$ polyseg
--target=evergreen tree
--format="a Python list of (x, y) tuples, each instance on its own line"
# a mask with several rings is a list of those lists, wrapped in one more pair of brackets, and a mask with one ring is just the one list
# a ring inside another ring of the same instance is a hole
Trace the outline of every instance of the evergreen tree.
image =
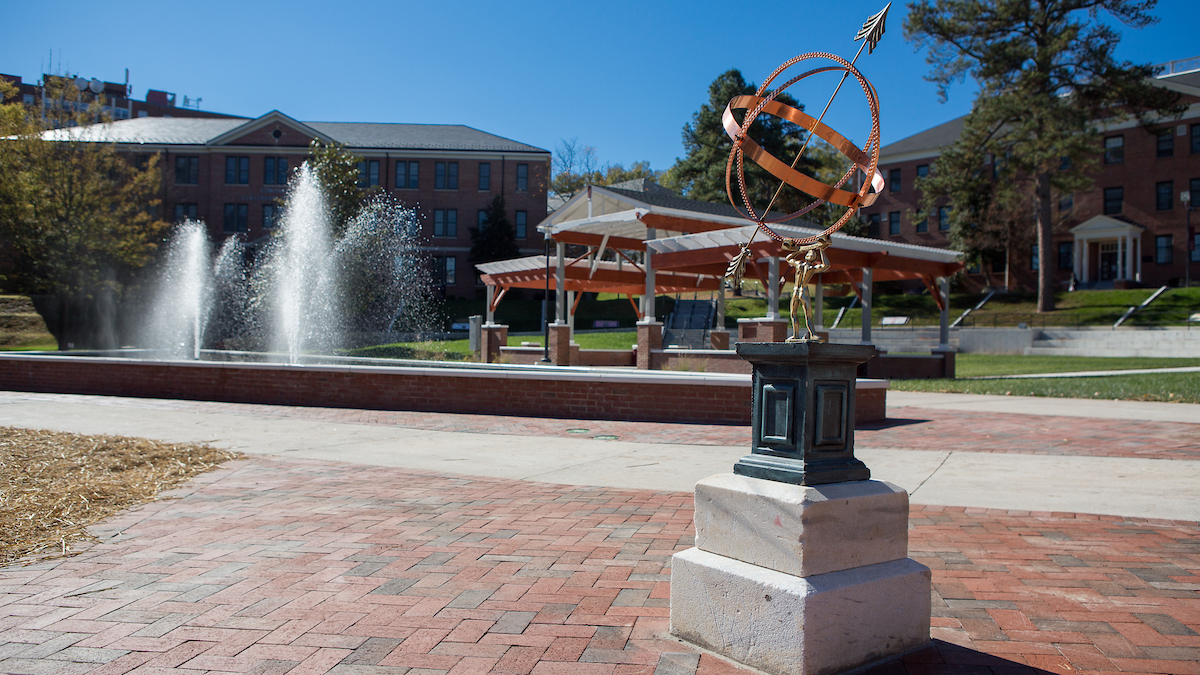
[(970, 75), (981, 88), (958, 141), (934, 162), (929, 177), (919, 183), (926, 213), (945, 203), (951, 207), (951, 241), (978, 256), (994, 245), (1009, 246), (1032, 228), (1040, 251), (1038, 311), (1054, 310), (1053, 268), (1048, 263), (1053, 244), (1053, 199), (1056, 192), (1067, 193), (1087, 188), (1100, 146), (1099, 126), (1133, 115), (1146, 124), (1157, 115), (1179, 114), (1178, 95), (1151, 83), (1152, 67), (1117, 61), (1113, 54), (1121, 36), (1102, 21), (1102, 12), (1135, 29), (1157, 21), (1149, 13), (1157, 0), (920, 0), (910, 3), (905, 36), (929, 49), (930, 79), (938, 85), (944, 101), (951, 83)]
[(329, 208), (334, 234), (340, 236), (368, 202), (372, 193), (361, 189), (359, 163), (363, 159), (345, 150), (344, 146), (336, 143), (327, 145), (315, 139), (310, 142), (310, 156), (309, 163), (323, 189), (325, 198)]
[(472, 265), (518, 257), (520, 253), (516, 240), (515, 228), (507, 218), (505, 210), (505, 202), (503, 196), (497, 195), (487, 208), (484, 225), (470, 229), (472, 244), (469, 259)]
[[(721, 116), (730, 100), (736, 96), (756, 93), (756, 85), (746, 82), (739, 70), (730, 69), (717, 77), (709, 86), (709, 101), (701, 106), (682, 132), (685, 157), (677, 160), (662, 178), (663, 185), (679, 192), (690, 199), (718, 203), (728, 202), (726, 187), (726, 166), (732, 143), (721, 124)], [(771, 115), (761, 114), (751, 127), (752, 138), (769, 153), (789, 165), (803, 144), (806, 133), (801, 127)], [(781, 182), (748, 159), (744, 164), (748, 192), (757, 212), (764, 210)], [(790, 187), (785, 187), (771, 210), (790, 213), (812, 200)], [(809, 156), (805, 156), (797, 166), (797, 170), (812, 175), (820, 165)], [(804, 107), (785, 92), (777, 98), (778, 102), (800, 109)]]

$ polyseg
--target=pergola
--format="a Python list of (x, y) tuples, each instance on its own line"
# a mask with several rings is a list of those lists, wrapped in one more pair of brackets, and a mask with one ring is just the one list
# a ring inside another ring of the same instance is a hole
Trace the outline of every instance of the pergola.
[[(723, 323), (723, 274), (744, 243), (750, 242), (751, 255), (747, 273), (761, 282), (769, 297), (767, 319), (776, 319), (780, 291), (795, 274), (788, 265), (779, 265), (784, 254), (778, 242), (761, 234), (754, 236), (755, 226), (736, 214), (731, 206), (687, 200), (649, 181), (636, 181), (611, 187), (589, 186), (537, 226), (555, 241), (555, 255), (529, 257), (477, 265), (488, 288), (488, 323), (493, 323), (495, 307), (509, 288), (552, 289), (556, 291), (556, 323), (565, 324), (573, 316), (579, 292), (606, 292), (642, 296), (641, 306), (634, 304), (640, 320), (652, 315), (655, 294), (718, 291), (718, 321)], [(870, 285), (877, 280), (920, 280), (926, 285), (942, 310), (944, 334), (947, 329), (948, 277), (962, 267), (957, 251), (837, 234), (827, 252), (832, 269), (818, 276), (816, 302), (821, 305), (823, 285), (848, 283), (864, 302), (863, 341), (870, 341)], [(819, 233), (816, 228), (781, 225), (773, 228), (785, 237), (801, 238)], [(585, 247), (581, 254), (569, 259), (565, 254), (568, 243)], [(607, 254), (616, 260), (602, 260)]]

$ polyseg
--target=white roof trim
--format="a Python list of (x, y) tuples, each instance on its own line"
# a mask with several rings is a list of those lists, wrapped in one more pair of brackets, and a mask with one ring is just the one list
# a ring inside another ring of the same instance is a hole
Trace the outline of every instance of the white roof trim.
[(627, 211), (591, 217), (578, 220), (566, 221), (559, 224), (544, 224), (538, 226), (538, 230), (552, 235), (565, 230), (571, 230), (593, 224), (639, 222), (642, 217), (651, 211), (647, 208), (638, 207)]
[(265, 127), (272, 123), (281, 123), (292, 127), (321, 141), (326, 144), (332, 144), (335, 140), (324, 134), (319, 132), (305, 124), (296, 120), (277, 110), (274, 110), (258, 118), (251, 120), (220, 135), (210, 140), (208, 145), (223, 145), (238, 137)]
[[(959, 251), (892, 242), (835, 233), (832, 237), (832, 248), (870, 253), (884, 252), (902, 257), (945, 263), (957, 262), (963, 254)], [(688, 250), (697, 250), (743, 244), (749, 241), (757, 226), (749, 225), (743, 227), (692, 234), (653, 240), (646, 243), (653, 254)], [(771, 228), (787, 237), (802, 238), (819, 234), (820, 230), (784, 225), (776, 225)]]
[(1139, 235), (1146, 229), (1139, 225), (1104, 215), (1097, 215), (1070, 229), (1070, 232), (1078, 238), (1082, 235), (1086, 238), (1116, 237), (1130, 235)]

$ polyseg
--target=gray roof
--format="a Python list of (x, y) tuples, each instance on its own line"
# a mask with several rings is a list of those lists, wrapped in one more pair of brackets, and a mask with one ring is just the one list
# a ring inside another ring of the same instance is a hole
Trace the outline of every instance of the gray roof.
[(961, 135), (965, 122), (966, 116), (962, 116), (882, 147), (880, 151), (880, 164), (884, 163), (892, 157), (917, 152), (935, 152), (956, 142)]
[[(688, 199), (679, 195), (673, 191), (657, 184), (652, 179), (643, 178), (601, 187), (607, 190), (643, 202), (647, 205), (738, 218), (745, 218), (730, 203), (714, 203)], [(771, 212), (770, 216), (777, 218), (787, 214)]]
[(136, 144), (166, 144), (201, 145), (250, 121), (237, 118), (181, 118), (143, 117), (103, 124), (91, 125), (81, 128), (52, 130), (45, 133), (46, 139), (55, 140), (69, 135), (80, 140)]
[[(461, 125), (366, 123), (336, 122), (298, 122), (350, 148), (379, 149), (411, 149), (549, 153), (542, 149)], [(45, 132), (48, 139), (60, 138), (68, 134), (84, 140), (131, 144), (206, 145), (221, 136), (257, 121), (244, 118), (185, 118), (144, 117), (68, 130), (64, 129)]]
[(349, 147), (403, 149), (460, 150), (517, 152), (549, 152), (545, 150), (462, 125), (333, 122), (307, 122), (308, 126)]

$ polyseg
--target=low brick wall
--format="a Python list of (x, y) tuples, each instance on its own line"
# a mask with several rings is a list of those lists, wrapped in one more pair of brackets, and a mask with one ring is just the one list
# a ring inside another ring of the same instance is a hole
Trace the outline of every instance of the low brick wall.
[[(452, 367), (386, 367), (343, 365), (290, 365), (255, 363), (142, 361), (100, 357), (0, 355), (0, 390), (222, 401), (245, 403), (573, 418), (746, 425), (750, 422), (750, 381), (746, 375), (568, 368), (473, 366), (468, 364)], [(886, 382), (860, 382), (856, 422), (883, 420)]]

